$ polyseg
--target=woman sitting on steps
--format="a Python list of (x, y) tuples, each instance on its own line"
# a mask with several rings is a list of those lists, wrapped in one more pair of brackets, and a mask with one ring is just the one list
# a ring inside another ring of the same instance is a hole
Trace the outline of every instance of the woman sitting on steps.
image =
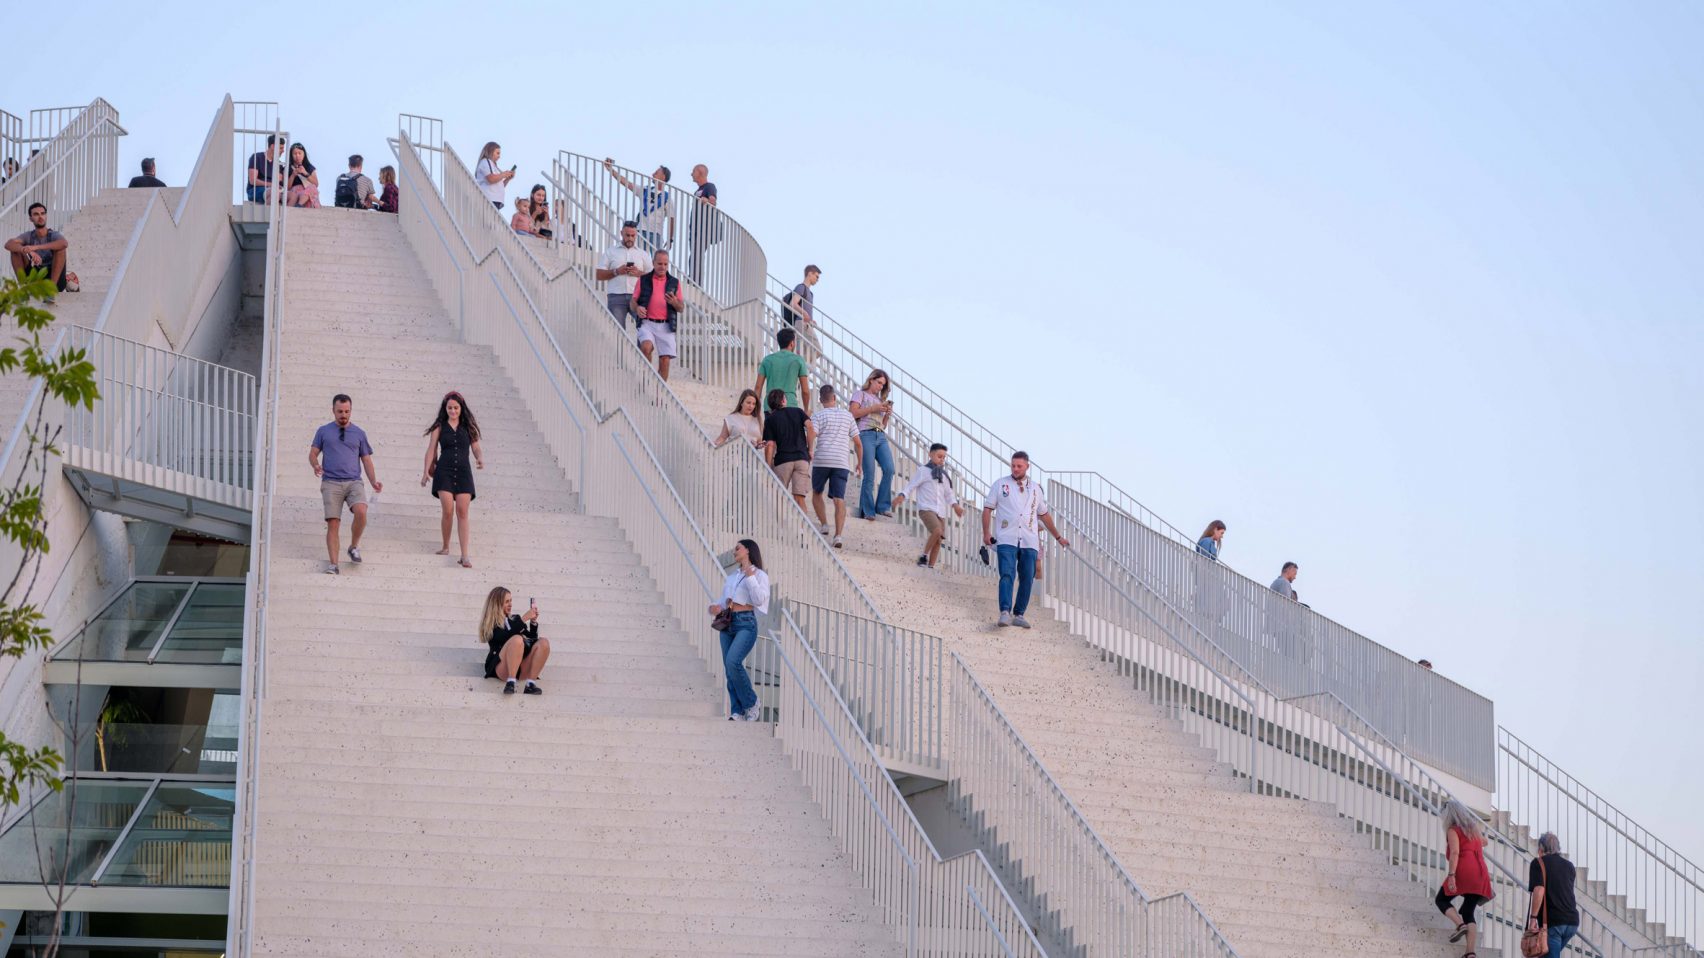
[(509, 589), (499, 586), (492, 589), (485, 602), (478, 633), (478, 640), (488, 643), (488, 652), (485, 663), (485, 678), (501, 678), (504, 682), (503, 694), (515, 694), (517, 678), (525, 684), (524, 694), (539, 695), (543, 693), (536, 681), (549, 657), (551, 643), (538, 635), (539, 612), (536, 604), (530, 604), (525, 614), (512, 613), (512, 595)]

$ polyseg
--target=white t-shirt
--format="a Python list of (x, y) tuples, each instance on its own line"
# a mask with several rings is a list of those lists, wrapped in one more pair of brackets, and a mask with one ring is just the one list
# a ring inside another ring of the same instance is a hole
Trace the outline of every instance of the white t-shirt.
[(501, 203), (504, 199), (504, 189), (506, 184), (502, 181), (494, 183), (488, 181), (487, 177), (493, 174), (502, 172), (487, 158), (481, 158), (476, 165), (475, 172), (476, 184), (487, 200), (493, 203)]
[(1048, 514), (1049, 510), (1039, 484), (1034, 478), (1027, 478), (1022, 482), (1008, 475), (994, 482), (990, 488), (985, 503), (985, 508), (993, 509), (992, 533), (999, 545), (1014, 545), (1021, 549), (1038, 549), (1040, 545), (1039, 534), (1039, 516)]
[[(651, 256), (638, 247), (637, 243), (631, 249), (618, 243), (606, 249), (595, 266), (599, 269), (613, 270), (625, 263), (632, 263), (640, 270), (640, 274), (652, 272)], [(631, 295), (634, 291), (639, 275), (616, 275), (606, 282), (606, 293)]]
[(811, 461), (814, 468), (851, 468), (852, 439), (856, 432), (856, 426), (849, 412), (845, 408), (838, 406), (819, 408), (812, 416), (812, 422), (817, 431), (816, 447)]

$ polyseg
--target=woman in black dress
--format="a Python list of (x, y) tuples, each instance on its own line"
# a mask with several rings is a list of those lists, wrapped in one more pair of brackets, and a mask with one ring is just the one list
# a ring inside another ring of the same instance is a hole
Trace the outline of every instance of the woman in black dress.
[(451, 391), (444, 396), (434, 421), (425, 433), (428, 439), (421, 482), (422, 487), (431, 482), (431, 492), (442, 504), (441, 532), (443, 546), (436, 554), (448, 556), (452, 522), (459, 528), (460, 566), (471, 569), (470, 552), (469, 506), (475, 495), (474, 481), (469, 462), (470, 451), (476, 469), (483, 469), (480, 432), (474, 417), (464, 398), (459, 392)]

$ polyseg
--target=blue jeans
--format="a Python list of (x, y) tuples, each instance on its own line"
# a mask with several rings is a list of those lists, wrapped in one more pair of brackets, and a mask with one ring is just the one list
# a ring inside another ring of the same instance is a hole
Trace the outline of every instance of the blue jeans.
[[(1027, 609), (1031, 593), (1038, 550), (1027, 548), (1021, 549), (1014, 545), (1001, 544), (996, 546), (1000, 579), (998, 592), (1000, 611), (1022, 616)], [(1013, 595), (1013, 584), (1014, 576), (1018, 582), (1015, 601)]]
[(1578, 925), (1552, 925), (1548, 927), (1549, 958), (1561, 958), (1565, 947), (1578, 932)]
[[(892, 452), (884, 430), (861, 430), (860, 435), (863, 474), (860, 492), (859, 516), (870, 517), (888, 512), (892, 509), (892, 490), (894, 467)], [(880, 465), (881, 474), (879, 492), (876, 487), (876, 464)]]
[(758, 631), (755, 613), (751, 611), (735, 611), (730, 629), (721, 633), (720, 641), (727, 687), (730, 698), (730, 714), (741, 713), (756, 705), (758, 700), (744, 663), (755, 646)]

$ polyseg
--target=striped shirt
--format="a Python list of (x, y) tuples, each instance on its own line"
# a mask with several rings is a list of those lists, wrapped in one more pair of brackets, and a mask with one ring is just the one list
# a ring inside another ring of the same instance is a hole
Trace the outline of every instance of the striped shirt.
[(845, 408), (838, 406), (819, 408), (811, 418), (817, 432), (816, 446), (812, 459), (813, 465), (818, 468), (850, 468), (852, 440), (856, 432), (856, 426), (850, 413)]

